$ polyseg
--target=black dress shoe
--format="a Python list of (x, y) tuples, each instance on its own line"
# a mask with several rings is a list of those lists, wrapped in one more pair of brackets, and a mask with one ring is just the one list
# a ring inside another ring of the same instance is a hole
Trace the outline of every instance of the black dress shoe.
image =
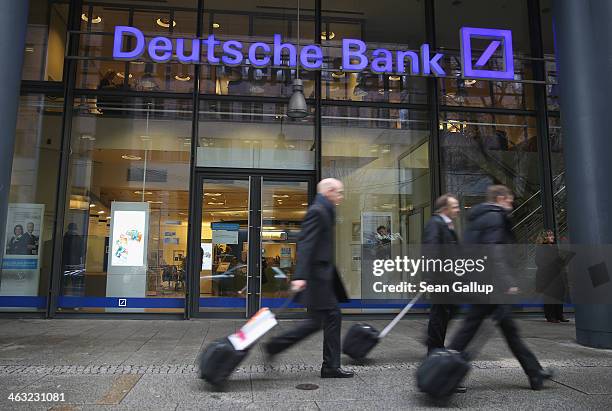
[(560, 318), (559, 321), (562, 322), (570, 322), (570, 320), (565, 318)]
[(340, 368), (331, 368), (323, 367), (321, 370), (321, 378), (352, 378), (354, 375), (354, 373), (349, 371), (344, 370)]
[(553, 371), (550, 369), (542, 369), (535, 375), (529, 377), (530, 386), (532, 390), (540, 390), (543, 386), (544, 379), (545, 380), (551, 379), (554, 375)]

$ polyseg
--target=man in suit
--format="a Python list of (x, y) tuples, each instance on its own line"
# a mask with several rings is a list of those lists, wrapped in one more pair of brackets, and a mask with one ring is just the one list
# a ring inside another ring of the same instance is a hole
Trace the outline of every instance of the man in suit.
[[(456, 197), (451, 194), (445, 194), (438, 198), (434, 204), (435, 212), (424, 228), (422, 244), (427, 244), (426, 249), (431, 253), (437, 254), (434, 256), (429, 257), (442, 258), (448, 257), (449, 246), (458, 244), (458, 238), (454, 228), (454, 221), (459, 214), (459, 203)], [(435, 303), (431, 305), (427, 334), (427, 339), (426, 343), (429, 355), (433, 349), (437, 349), (444, 348), (444, 344), (448, 322), (458, 312), (458, 306), (453, 304)]]
[[(473, 207), (468, 218), (467, 228), (464, 237), (464, 242), (470, 244), (483, 244), (487, 246), (487, 252), (494, 253), (491, 258), (498, 284), (502, 284), (506, 294), (517, 294), (519, 290), (514, 283), (511, 273), (513, 256), (505, 249), (497, 245), (516, 243), (516, 239), (512, 231), (512, 225), (508, 215), (512, 209), (514, 197), (510, 189), (502, 185), (492, 185), (487, 190), (487, 202)], [(552, 378), (552, 371), (543, 369), (535, 356), (519, 336), (517, 327), (512, 318), (512, 309), (510, 305), (502, 304), (474, 304), (470, 309), (458, 332), (454, 335), (449, 348), (458, 351), (464, 351), (475, 335), (484, 319), (491, 315), (500, 327), (509, 347), (527, 375), (532, 390), (541, 390), (544, 380)]]
[(321, 329), (324, 331), (323, 352), (322, 378), (353, 378), (353, 373), (340, 368), (341, 346), (341, 314), (338, 303), (347, 301), (347, 295), (338, 273), (334, 265), (335, 223), (335, 209), (343, 199), (343, 184), (338, 180), (329, 178), (321, 181), (317, 186), (318, 193), (313, 203), (309, 208), (302, 224), (297, 249), (297, 265), (291, 286), (293, 291), (300, 292), (299, 299), (308, 308), (308, 319), (296, 327), (270, 340), (264, 347), (269, 356), (274, 356)]

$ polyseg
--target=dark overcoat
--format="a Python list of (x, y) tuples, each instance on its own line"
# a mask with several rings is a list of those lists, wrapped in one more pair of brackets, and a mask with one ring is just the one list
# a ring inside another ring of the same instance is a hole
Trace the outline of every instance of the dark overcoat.
[(301, 226), (301, 230), (297, 246), (297, 268), (292, 280), (305, 280), (307, 284), (306, 289), (297, 297), (297, 301), (306, 305), (308, 309), (321, 310), (336, 308), (339, 302), (346, 302), (348, 299), (346, 291), (334, 263), (334, 255), (335, 233), (334, 227), (335, 217), (335, 206), (323, 196), (318, 193), (313, 203), (309, 208)]

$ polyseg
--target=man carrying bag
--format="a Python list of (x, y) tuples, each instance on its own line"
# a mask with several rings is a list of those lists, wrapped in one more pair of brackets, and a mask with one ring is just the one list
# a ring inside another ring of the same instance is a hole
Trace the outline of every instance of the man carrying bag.
[(301, 292), (296, 300), (306, 305), (308, 312), (308, 318), (295, 328), (271, 339), (265, 346), (266, 353), (271, 357), (283, 351), (322, 328), (324, 332), (323, 353), (322, 378), (352, 378), (354, 373), (340, 369), (341, 345), (341, 314), (338, 303), (348, 301), (347, 295), (333, 261), (334, 257), (335, 232), (334, 228), (336, 207), (343, 199), (343, 184), (338, 180), (329, 178), (321, 181), (317, 187), (317, 195), (313, 203), (309, 208), (302, 224), (298, 243), (296, 271), (291, 286), (292, 290)]

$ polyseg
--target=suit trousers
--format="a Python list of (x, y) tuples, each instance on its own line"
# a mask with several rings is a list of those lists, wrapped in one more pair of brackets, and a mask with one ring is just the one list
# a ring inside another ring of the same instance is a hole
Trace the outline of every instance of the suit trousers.
[(444, 348), (445, 346), (445, 339), (448, 323), (451, 318), (455, 316), (459, 309), (459, 306), (452, 304), (433, 304), (430, 309), (429, 319), (427, 331), (427, 338), (426, 343), (428, 350), (428, 355), (433, 349)]
[(524, 343), (519, 334), (515, 323), (512, 318), (512, 313), (511, 306), (505, 305), (473, 305), (469, 311), (461, 327), (452, 340), (449, 348), (458, 351), (464, 352), (466, 348), (475, 335), (485, 318), (490, 315), (496, 320), (510, 349), (519, 362), (525, 372), (529, 377), (538, 375), (542, 368), (539, 362), (533, 353)]
[(341, 350), (341, 313), (338, 307), (332, 309), (318, 310), (308, 309), (308, 318), (302, 322), (296, 327), (271, 339), (266, 346), (268, 353), (272, 354), (276, 354), (281, 352), (318, 331), (322, 329), (324, 333), (323, 344), (323, 367), (334, 368), (340, 368)]

